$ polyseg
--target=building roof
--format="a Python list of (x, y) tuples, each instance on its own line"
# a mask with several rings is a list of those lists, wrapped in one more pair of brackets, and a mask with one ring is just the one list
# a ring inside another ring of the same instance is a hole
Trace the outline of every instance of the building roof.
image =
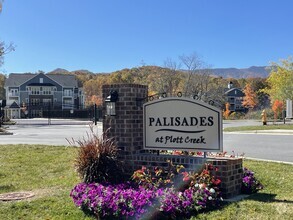
[[(18, 87), (22, 85), (24, 83), (42, 73), (35, 74), (27, 73), (21, 74), (11, 73), (7, 79), (6, 78), (4, 87)], [(66, 74), (43, 74), (54, 81), (64, 87), (78, 87), (77, 81), (74, 75)]]
[(14, 101), (10, 106), (9, 108), (16, 108), (17, 109), (21, 107)]
[(60, 84), (61, 86), (66, 87), (78, 87), (78, 85), (75, 75), (65, 74), (46, 74), (46, 76), (50, 78)]
[(226, 91), (225, 90), (225, 95), (229, 96), (242, 97), (246, 95), (242, 92), (242, 90), (238, 88), (237, 88), (232, 88), (230, 89)]
[(32, 74), (28, 73), (21, 74), (11, 73), (7, 79), (6, 78), (4, 87), (18, 87), (25, 82), (31, 79), (35, 76), (36, 76), (36, 74)]

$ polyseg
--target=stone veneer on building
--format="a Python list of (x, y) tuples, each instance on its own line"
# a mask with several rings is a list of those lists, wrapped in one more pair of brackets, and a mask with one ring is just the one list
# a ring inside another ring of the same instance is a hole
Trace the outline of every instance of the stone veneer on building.
[[(118, 146), (121, 151), (120, 158), (124, 161), (127, 166), (127, 171), (130, 175), (136, 170), (144, 166), (151, 168), (156, 166), (167, 167), (168, 165), (167, 160), (171, 161), (175, 164), (182, 164), (187, 170), (194, 171), (199, 171), (205, 163), (209, 163), (218, 168), (216, 172), (214, 170), (212, 174), (221, 180), (220, 188), (223, 193), (223, 198), (228, 198), (240, 194), (242, 179), (242, 158), (206, 158), (194, 156), (172, 155), (161, 154), (157, 156), (156, 152), (152, 151), (143, 150), (143, 110), (141, 101), (147, 100), (148, 92), (148, 87), (143, 85), (131, 84), (115, 84), (111, 85), (104, 85), (102, 88), (104, 101), (109, 96), (111, 91), (117, 91), (119, 97), (116, 103), (116, 116), (103, 116), (103, 131), (106, 132), (109, 138), (114, 138)], [(103, 112), (106, 113), (106, 107), (104, 102), (103, 108)]]

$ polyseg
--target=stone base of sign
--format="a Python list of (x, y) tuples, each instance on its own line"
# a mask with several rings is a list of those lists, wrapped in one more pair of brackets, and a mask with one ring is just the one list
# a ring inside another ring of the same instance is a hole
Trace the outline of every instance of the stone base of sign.
[(210, 163), (217, 169), (212, 171), (211, 174), (221, 180), (220, 188), (223, 194), (222, 195), (223, 198), (230, 198), (234, 196), (239, 195), (241, 191), (242, 177), (243, 172), (242, 163), (243, 162), (242, 158), (225, 158), (227, 157), (219, 158), (207, 158), (191, 156), (177, 155), (169, 155), (161, 154), (159, 155), (147, 153), (139, 153), (135, 154), (126, 155), (122, 156), (127, 166), (127, 171), (130, 175), (136, 170), (141, 169), (142, 166), (146, 166), (146, 167), (151, 169), (157, 166), (160, 167), (167, 167), (168, 165), (167, 160), (172, 161), (174, 165), (183, 165), (187, 171), (192, 171), (196, 172), (201, 170), (206, 163)]
[(241, 158), (208, 158), (207, 161), (212, 164), (213, 164), (213, 166), (218, 168), (218, 170), (217, 171), (213, 171), (212, 174), (217, 177), (222, 181), (220, 185), (221, 190), (223, 194), (223, 198), (230, 198), (240, 194), (241, 192), (242, 179), (243, 171), (243, 159)]

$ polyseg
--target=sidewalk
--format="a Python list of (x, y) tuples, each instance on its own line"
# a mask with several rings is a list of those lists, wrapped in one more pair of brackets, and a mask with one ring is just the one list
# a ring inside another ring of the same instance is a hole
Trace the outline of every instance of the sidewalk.
[(274, 130), (258, 130), (242, 131), (229, 132), (225, 132), (223, 133), (232, 134), (260, 134), (277, 135), (293, 135), (293, 130), (281, 129), (278, 129)]

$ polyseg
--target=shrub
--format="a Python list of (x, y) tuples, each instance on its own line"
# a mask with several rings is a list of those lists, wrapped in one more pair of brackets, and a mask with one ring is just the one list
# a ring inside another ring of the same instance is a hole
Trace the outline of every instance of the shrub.
[(100, 137), (94, 134), (92, 127), (91, 129), (91, 133), (88, 137), (88, 139), (79, 140), (73, 142), (79, 145), (78, 153), (77, 157), (75, 161), (75, 166), (78, 173), (82, 179), (86, 183), (91, 183), (95, 182), (98, 183), (107, 182), (114, 183), (118, 183), (124, 180), (124, 173), (123, 164), (117, 159), (118, 153), (118, 149), (113, 139), (108, 139), (105, 133)]
[(244, 113), (240, 112), (233, 112), (229, 115), (228, 119), (231, 120), (236, 120), (243, 119), (245, 115)]
[[(251, 119), (260, 120), (261, 118), (261, 114), (263, 110), (256, 110), (254, 111), (250, 111), (245, 115), (244, 119)], [(274, 118), (274, 113), (272, 109), (268, 108), (265, 109), (267, 115), (267, 119), (270, 120), (270, 119), (273, 120)]]
[(144, 187), (145, 188), (152, 188), (169, 187), (173, 185), (174, 185), (174, 181), (178, 183), (176, 184), (181, 184), (175, 178), (184, 171), (184, 167), (181, 165), (175, 165), (169, 160), (166, 162), (168, 163), (168, 167), (167, 168), (155, 167), (153, 171), (149, 169), (144, 166), (140, 169), (134, 172), (132, 176), (131, 175), (131, 180), (138, 184), (139, 185)]

